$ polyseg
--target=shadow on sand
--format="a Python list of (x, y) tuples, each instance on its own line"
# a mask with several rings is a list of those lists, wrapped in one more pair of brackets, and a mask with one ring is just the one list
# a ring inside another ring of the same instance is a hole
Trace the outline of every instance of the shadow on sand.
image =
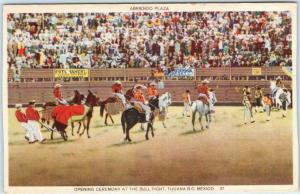
[(107, 147), (113, 148), (111, 147), (120, 147), (124, 146), (133, 145), (139, 144), (148, 141), (145, 139), (143, 140), (141, 140), (129, 142), (122, 142), (114, 144), (113, 144)]
[(236, 124), (235, 127), (243, 127), (245, 125), (243, 124)]
[(61, 138), (57, 138), (57, 139), (50, 140), (52, 139), (48, 139), (43, 143), (46, 144), (59, 144), (68, 143), (76, 141), (76, 139), (72, 139), (65, 141)]
[(194, 130), (190, 130), (179, 134), (180, 136), (184, 136), (189, 135), (196, 134), (206, 131), (204, 130), (200, 130), (192, 131)]
[(91, 127), (96, 128), (109, 127), (114, 127), (121, 126), (121, 124), (119, 123), (115, 124), (111, 124), (111, 123), (107, 125), (103, 124), (96, 124)]

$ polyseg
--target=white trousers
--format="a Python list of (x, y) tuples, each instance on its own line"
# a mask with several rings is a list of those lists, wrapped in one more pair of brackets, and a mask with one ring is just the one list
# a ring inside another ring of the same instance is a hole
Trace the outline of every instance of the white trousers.
[(271, 108), (271, 106), (269, 105), (265, 105), (265, 108), (267, 120), (270, 120)]
[(32, 126), (31, 127), (34, 139), (40, 141), (40, 142), (44, 139), (41, 133), (39, 123), (36, 121), (32, 120), (28, 120), (28, 125)]
[(146, 121), (149, 121), (150, 117), (151, 109), (148, 105), (143, 104), (142, 102), (136, 101), (134, 103), (140, 104), (143, 109), (144, 109), (146, 117)]
[(188, 102), (184, 102), (184, 107), (183, 114), (189, 114), (190, 108), (190, 106)]
[(28, 123), (22, 122), (21, 121), (21, 125), (25, 130), (26, 131), (25, 135), (29, 140), (29, 142), (33, 142), (35, 140), (33, 135), (33, 131), (31, 127)]
[(244, 122), (247, 123), (248, 121), (252, 122), (253, 120), (252, 116), (251, 115), (251, 111), (249, 107), (245, 106), (244, 107)]
[(56, 98), (57, 101), (61, 104), (68, 105), (68, 102), (64, 99), (60, 99)]

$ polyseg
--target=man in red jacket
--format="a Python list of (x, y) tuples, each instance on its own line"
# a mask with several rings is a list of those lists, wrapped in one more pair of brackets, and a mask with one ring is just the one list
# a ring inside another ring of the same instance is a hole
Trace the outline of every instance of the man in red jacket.
[(35, 140), (41, 142), (42, 144), (45, 140), (42, 135), (40, 129), (39, 122), (40, 116), (37, 110), (34, 108), (35, 104), (35, 100), (31, 100), (33, 101), (30, 101), (28, 107), (26, 109), (26, 116), (28, 120), (28, 124), (31, 126), (33, 133), (34, 138)]
[(198, 100), (201, 100), (206, 106), (207, 104), (208, 110), (209, 114), (211, 110), (210, 111), (211, 106), (210, 108), (210, 102), (209, 104), (210, 100), (208, 90), (208, 86), (206, 85), (210, 82), (206, 79), (201, 82), (202, 84), (197, 87), (198, 96)]
[(209, 97), (207, 83), (209, 83), (208, 80), (207, 81), (206, 79), (202, 81), (202, 84), (197, 87), (198, 97), (198, 99), (203, 101), (204, 104), (210, 104), (208, 103), (209, 101)]
[(15, 106), (17, 110), (16, 109), (15, 115), (17, 119), (21, 125), (25, 130), (26, 131), (25, 138), (29, 143), (34, 143), (34, 139), (33, 134), (31, 127), (28, 123), (28, 120), (25, 114), (21, 111), (22, 105), (20, 104), (16, 104)]
[(60, 90), (60, 89), (62, 85), (60, 84), (56, 84), (54, 88), (54, 89), (53, 93), (55, 98), (59, 104), (63, 104), (66, 105), (68, 104), (66, 100), (64, 99)]
[(125, 95), (124, 97), (123, 91), (123, 87), (121, 81), (115, 81), (115, 82), (112, 86), (112, 94), (118, 96), (121, 100), (124, 106), (125, 106), (126, 102)]

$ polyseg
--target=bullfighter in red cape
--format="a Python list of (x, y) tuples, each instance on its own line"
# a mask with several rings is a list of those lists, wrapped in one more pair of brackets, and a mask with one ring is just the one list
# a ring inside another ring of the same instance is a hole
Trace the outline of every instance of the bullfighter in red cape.
[(68, 122), (71, 117), (74, 116), (84, 115), (87, 110), (84, 109), (88, 109), (83, 105), (75, 105), (71, 106), (61, 105), (57, 105), (52, 111), (52, 117), (54, 118), (56, 127), (58, 129), (64, 129), (68, 126)]

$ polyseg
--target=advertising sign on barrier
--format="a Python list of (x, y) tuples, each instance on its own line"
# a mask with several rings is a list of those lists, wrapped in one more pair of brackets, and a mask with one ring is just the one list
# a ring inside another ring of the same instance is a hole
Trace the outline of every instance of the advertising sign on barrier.
[(165, 76), (170, 77), (193, 77), (195, 76), (194, 69), (192, 68), (179, 68), (175, 69), (176, 70), (170, 72), (166, 71), (164, 72)]
[(262, 75), (262, 71), (261, 68), (252, 68), (252, 74), (253, 76), (257, 76)]
[(85, 78), (89, 76), (89, 69), (55, 69), (54, 73), (54, 77), (57, 78)]

